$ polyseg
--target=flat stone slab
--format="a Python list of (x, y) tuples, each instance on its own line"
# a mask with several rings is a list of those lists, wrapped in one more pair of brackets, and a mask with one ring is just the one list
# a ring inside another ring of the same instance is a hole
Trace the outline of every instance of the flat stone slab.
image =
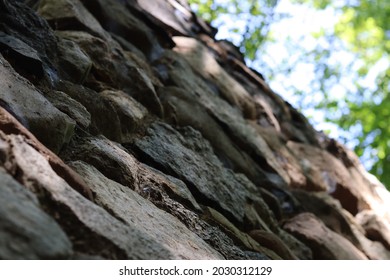
[(200, 238), (184, 226), (177, 218), (158, 208), (152, 203), (142, 197), (130, 188), (115, 182), (107, 178), (92, 166), (80, 161), (76, 161), (71, 164), (74, 169), (85, 178), (88, 183), (95, 194), (96, 202), (115, 216), (126, 222), (130, 226), (135, 228), (154, 239), (158, 243), (169, 251), (172, 255), (174, 259), (223, 259), (223, 257)]
[(192, 192), (197, 195), (197, 201), (206, 205), (217, 206), (232, 217), (243, 223), (246, 215), (246, 207), (250, 201), (261, 200), (260, 194), (256, 191), (256, 187), (244, 175), (234, 173), (229, 169), (225, 168), (214, 153), (208, 141), (204, 139), (199, 132), (189, 127), (187, 127), (180, 132), (165, 124), (159, 123), (154, 123), (148, 128), (146, 136), (135, 141), (135, 146), (146, 159), (163, 170), (168, 174), (172, 175), (184, 181), (189, 187)]

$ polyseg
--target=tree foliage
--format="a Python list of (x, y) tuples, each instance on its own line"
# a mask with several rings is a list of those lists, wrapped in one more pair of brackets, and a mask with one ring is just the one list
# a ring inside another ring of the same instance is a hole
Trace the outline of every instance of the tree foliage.
[[(313, 68), (313, 77), (310, 82), (310, 86), (304, 89), (296, 85), (287, 85), (298, 97), (297, 105), (303, 109), (312, 107), (323, 111), (325, 120), (336, 124), (345, 131), (343, 141), (353, 143), (355, 151), (374, 175), (390, 188), (390, 38), (390, 0), (344, 0), (340, 1), (320, 0), (293, 0), (298, 5), (305, 5), (318, 10), (332, 9), (337, 16), (337, 21), (331, 29), (322, 28), (311, 34), (306, 34), (316, 42), (312, 48), (302, 47), (297, 43), (288, 42), (290, 52), (286, 59), (271, 67), (264, 62), (264, 54), (260, 52), (270, 42), (277, 42), (278, 38), (273, 35), (272, 28), (275, 23), (291, 15), (274, 12), (279, 0), (242, 1), (234, 0), (217, 1), (207, 0), (191, 0), (200, 15), (218, 25), (222, 25), (227, 17), (234, 22), (246, 22), (234, 25), (229, 31), (233, 39), (240, 35), (239, 40), (233, 40), (247, 56), (249, 62), (261, 67), (260, 71), (265, 72), (265, 76), (272, 80), (277, 74), (292, 78), (296, 67), (302, 63)], [(320, 93), (323, 98), (313, 98)], [(339, 59), (344, 55), (350, 59)]]

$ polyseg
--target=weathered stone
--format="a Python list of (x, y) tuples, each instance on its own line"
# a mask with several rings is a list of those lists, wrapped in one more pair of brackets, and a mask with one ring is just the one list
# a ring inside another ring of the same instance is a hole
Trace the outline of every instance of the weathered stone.
[(15, 72), (5, 59), (0, 54), (0, 87), (3, 89), (0, 93), (0, 104), (12, 114), (25, 126), (46, 146), (56, 153), (58, 153), (64, 144), (68, 143), (74, 132), (75, 122), (65, 114), (61, 112), (50, 103), (32, 84)]
[(295, 142), (289, 141), (287, 144), (288, 147), (299, 161), (302, 170), (308, 181), (306, 188), (317, 191), (326, 191), (331, 193), (335, 191), (338, 183), (344, 185), (348, 184), (349, 175), (348, 172), (342, 164), (335, 158), (328, 153), (319, 149), (319, 148)]
[(114, 40), (118, 42), (123, 49), (124, 51), (133, 53), (136, 56), (140, 59), (144, 60), (146, 61), (147, 59), (144, 53), (136, 47), (131, 43), (125, 39), (121, 36), (117, 35), (113, 33), (110, 33), (110, 34)]
[[(122, 3), (114, 0), (97, 0), (93, 2), (86, 0), (81, 0), (85, 7), (93, 14), (103, 27), (107, 31), (117, 34), (133, 44), (147, 56), (153, 60), (161, 54), (162, 48), (160, 42), (168, 46), (172, 44), (167, 34), (162, 34), (162, 36), (158, 36), (157, 29), (153, 30), (148, 27), (146, 23), (138, 19), (129, 8)], [(159, 37), (164, 39), (158, 40)]]
[(309, 213), (302, 213), (285, 222), (283, 228), (299, 239), (310, 247), (313, 253), (313, 257), (316, 259), (332, 259), (349, 260), (366, 259), (368, 258), (349, 241), (328, 228), (315, 216)]
[[(361, 175), (352, 173), (357, 171), (352, 169), (348, 170), (342, 163), (342, 162), (326, 151), (314, 146), (289, 141), (287, 145), (292, 152), (299, 161), (304, 174), (307, 178), (307, 184), (306, 188), (310, 190), (325, 191), (329, 193), (335, 198), (339, 200), (343, 207), (353, 215), (357, 214), (360, 211), (367, 208), (369, 204), (368, 201), (372, 201), (372, 196), (371, 191), (367, 190), (367, 183)], [(364, 198), (362, 191), (366, 189), (368, 198)]]
[(281, 126), (281, 129), (286, 138), (291, 141), (304, 143), (313, 146), (318, 147), (319, 145), (317, 135), (318, 134), (310, 124), (307, 118), (302, 115), (297, 109), (293, 108), (290, 104), (286, 102), (288, 106), (288, 113), (279, 122)]
[[(0, 130), (8, 135), (20, 135), (24, 138), (26, 142), (41, 154), (47, 159), (50, 165), (57, 174), (59, 176), (65, 180), (72, 188), (76, 190), (88, 199), (93, 200), (92, 194), (88, 187), (85, 184), (81, 177), (70, 168), (55, 154), (36, 139), (36, 137), (14, 118), (11, 114), (1, 107), (0, 108)], [(14, 173), (15, 171), (12, 166), (7, 166), (9, 165), (5, 160), (4, 166), (9, 172)]]
[(364, 252), (366, 256), (370, 259), (375, 260), (390, 260), (390, 250), (386, 249), (383, 242), (373, 241), (366, 237), (366, 231), (362, 226), (358, 224), (357, 219), (353, 216), (346, 210), (342, 210), (345, 217), (348, 220), (350, 228), (358, 241), (362, 252)]
[(273, 127), (266, 127), (260, 126), (256, 123), (252, 122), (252, 126), (263, 138), (266, 142), (270, 149), (271, 149), (277, 163), (285, 172), (282, 176), (288, 176), (289, 186), (295, 188), (303, 188), (307, 186), (307, 178), (304, 176), (302, 168), (297, 159), (289, 149), (286, 145), (286, 141), (284, 138), (282, 133)]
[(356, 155), (338, 142), (315, 130), (301, 113), (269, 88), (262, 75), (246, 66), (244, 57), (232, 43), (214, 38), (216, 31), (193, 13), (186, 0), (58, 0), (0, 1), (0, 158), (0, 213), (0, 258), (137, 259), (325, 259), (390, 259), (390, 194), (380, 182), (366, 172)]
[[(33, 73), (26, 71), (27, 69), (32, 70), (31, 65), (26, 65), (25, 61), (14, 61), (13, 67), (22, 75), (26, 78), (35, 81), (35, 78), (40, 78), (41, 68), (39, 60), (42, 61), (42, 64), (47, 84), (53, 86), (58, 79), (54, 66), (57, 52), (56, 51), (56, 39), (47, 22), (42, 18), (38, 16), (35, 12), (20, 1), (2, 1), (0, 9), (0, 30), (9, 35), (23, 42), (19, 47), (20, 48), (22, 44), (25, 50), (23, 53), (33, 59), (34, 69)], [(40, 58), (38, 59), (35, 57), (34, 52)]]
[[(22, 186), (1, 168), (0, 169), (0, 259), (58, 259), (69, 258), (72, 253), (72, 248), (71, 243), (66, 235), (55, 221), (40, 208), (39, 203), (34, 194)], [(0, 139), (0, 153), (4, 153), (3, 149), (4, 139)]]
[[(351, 184), (351, 188), (355, 189), (360, 194), (359, 205), (361, 205), (361, 209), (364, 211), (370, 208), (378, 220), (382, 220), (385, 224), (390, 225), (390, 193), (388, 189), (374, 176), (370, 173), (366, 172), (363, 166), (358, 159), (357, 155), (351, 151), (347, 149), (348, 157), (354, 164), (348, 168), (348, 170), (355, 183)], [(385, 228), (389, 229), (389, 226), (385, 226)]]
[(73, 82), (83, 84), (89, 74), (90, 70), (92, 66), (92, 62), (90, 58), (83, 52), (77, 44), (69, 40), (59, 38), (58, 48), (59, 52), (59, 57), (61, 65), (61, 70), (65, 71), (69, 76)]
[(70, 160), (81, 160), (94, 166), (108, 178), (128, 187), (136, 191), (144, 196), (147, 196), (151, 186), (158, 186), (164, 190), (168, 189), (170, 194), (172, 194), (176, 200), (178, 199), (191, 206), (195, 209), (200, 210), (199, 206), (185, 184), (177, 179), (162, 173), (141, 163), (118, 144), (102, 137), (97, 138), (85, 138), (79, 141), (75, 147), (70, 147), (72, 152), (68, 154), (66, 150), (63, 156)]
[(85, 129), (89, 127), (91, 123), (91, 115), (84, 106), (63, 92), (59, 91), (54, 91), (50, 90), (44, 93), (45, 97), (58, 109), (62, 112), (66, 114), (74, 120), (80, 126)]
[(158, 88), (163, 86), (162, 82), (159, 79), (156, 74), (154, 70), (148, 61), (144, 56), (140, 55), (139, 56), (137, 52), (129, 51), (124, 51), (126, 50), (123, 51), (125, 58), (135, 64), (136, 67), (143, 70), (144, 74), (151, 82), (156, 90)]
[(253, 174), (253, 168), (243, 172), (253, 181), (257, 184), (266, 184), (271, 182), (278, 185), (282, 184), (290, 183), (289, 175), (281, 167), (275, 156), (263, 138), (256, 130), (256, 129), (245, 120), (239, 110), (233, 107), (223, 99), (218, 97), (218, 90), (214, 88), (213, 83), (209, 85), (192, 71), (191, 65), (180, 55), (170, 51), (166, 51), (162, 57), (156, 63), (156, 67), (163, 81), (168, 81), (187, 92), (188, 97), (198, 102), (204, 107), (206, 111), (218, 124), (236, 145), (240, 148), (241, 152), (244, 152), (251, 156), (255, 163), (257, 172)]
[(367, 237), (372, 240), (381, 242), (389, 251), (390, 249), (390, 225), (385, 219), (381, 219), (374, 211), (364, 210), (357, 215), (356, 218), (359, 224), (365, 229)]
[[(135, 228), (123, 223), (95, 204), (86, 199), (76, 192), (61, 178), (53, 171), (45, 158), (30, 146), (24, 142), (22, 137), (18, 136), (10, 135), (8, 137), (13, 148), (12, 150), (16, 165), (23, 173), (21, 180), (22, 184), (40, 194), (39, 198), (42, 204), (51, 211), (73, 242), (74, 250), (79, 251), (87, 252), (93, 255), (98, 255), (109, 258), (152, 259), (167, 259), (172, 258), (171, 254), (147, 234), (141, 232)], [(54, 209), (49, 207), (53, 204), (57, 206)]]
[(346, 218), (341, 206), (339, 202), (326, 193), (322, 192), (308, 192), (300, 190), (298, 191), (293, 191), (293, 195), (296, 197), (303, 207), (305, 211), (313, 213), (318, 218), (330, 229), (346, 238), (359, 249), (361, 249), (360, 243), (354, 234), (350, 226), (350, 221)]
[(298, 259), (305, 260), (312, 260), (313, 258), (312, 250), (304, 243), (296, 238), (295, 237), (284, 230), (280, 228), (278, 232), (277, 231), (277, 235), (284, 243), (293, 253)]
[(251, 119), (256, 117), (256, 111), (255, 104), (247, 91), (241, 85), (225, 72), (221, 66), (216, 62), (214, 58), (206, 48), (194, 38), (182, 37), (174, 37), (174, 39), (176, 46), (174, 50), (184, 55), (184, 56), (189, 62), (192, 67), (199, 75), (203, 76), (207, 79), (211, 80), (218, 86), (220, 95), (231, 104), (239, 108), (244, 117)]
[(120, 126), (120, 136), (116, 140), (121, 143), (130, 141), (133, 134), (137, 132), (143, 125), (148, 115), (147, 109), (134, 99), (123, 92), (119, 91), (107, 90), (100, 93), (101, 96), (104, 103), (109, 104), (111, 108), (118, 117), (119, 122), (116, 124)]
[(12, 62), (14, 69), (24, 76), (33, 75), (41, 79), (44, 73), (42, 62), (38, 55), (36, 50), (32, 48), (25, 43), (19, 39), (12, 36), (6, 34), (0, 31), (0, 51), (5, 57), (8, 61)]
[(241, 118), (238, 118), (228, 110), (224, 111), (219, 109), (215, 114), (215, 117), (220, 124), (235, 142), (239, 145), (241, 149), (247, 152), (263, 170), (264, 177), (254, 181), (262, 185), (269, 183), (273, 183), (280, 186), (290, 185), (291, 181), (290, 176), (282, 166), (281, 162), (278, 158), (278, 155), (272, 151), (262, 135), (258, 133), (256, 128)]
[(159, 21), (160, 25), (166, 26), (173, 34), (180, 35), (186, 35), (193, 36), (195, 35), (194, 30), (196, 30), (196, 25), (190, 20), (193, 20), (193, 15), (190, 9), (182, 5), (178, 1), (173, 1), (157, 0), (153, 2), (144, 0), (137, 1), (141, 8), (150, 13), (153, 17)]
[(249, 234), (253, 239), (261, 245), (264, 246), (273, 251), (279, 256), (283, 259), (288, 260), (296, 260), (297, 258), (294, 254), (279, 237), (275, 234), (267, 231), (259, 230), (253, 230), (249, 232)]
[(102, 95), (95, 91), (83, 86), (75, 84), (69, 82), (61, 81), (58, 85), (58, 89), (63, 92), (70, 97), (83, 105), (91, 116), (91, 124), (90, 131), (94, 134), (102, 134), (111, 139), (117, 140), (121, 140), (121, 129), (118, 115), (113, 105), (103, 99)]
[[(293, 194), (300, 202), (306, 211), (308, 211), (316, 215), (327, 227), (348, 239), (352, 244), (367, 255), (371, 259), (388, 259), (390, 252), (381, 243), (385, 244), (381, 238), (374, 238), (359, 224), (360, 218), (364, 216), (365, 211), (358, 214), (355, 219), (349, 212), (342, 208), (339, 202), (327, 194), (325, 193), (311, 193), (303, 191), (294, 191)], [(383, 243), (373, 241), (367, 238), (365, 235), (374, 240), (379, 240)], [(387, 232), (382, 230), (379, 232)]]
[(187, 229), (179, 220), (167, 213), (159, 209), (150, 202), (139, 195), (129, 188), (115, 182), (107, 178), (95, 168), (82, 162), (72, 162), (72, 166), (85, 178), (95, 194), (96, 202), (105, 209), (131, 226), (137, 229), (142, 233), (152, 238), (159, 244), (168, 250), (174, 259), (220, 259), (223, 257), (215, 251), (201, 239), (196, 235)]
[(46, 19), (53, 29), (58, 30), (83, 30), (88, 32), (103, 39), (107, 39), (109, 35), (107, 33), (101, 26), (97, 20), (92, 16), (79, 0), (43, 0), (39, 2), (38, 12), (39, 15)]
[(56, 33), (61, 37), (73, 41), (78, 44), (83, 51), (89, 56), (93, 63), (89, 77), (86, 81), (86, 85), (93, 88), (94, 90), (99, 91), (109, 88), (119, 89), (134, 97), (150, 110), (158, 115), (162, 115), (162, 107), (157, 97), (153, 83), (151, 79), (144, 70), (137, 65), (121, 48), (119, 44), (112, 42), (108, 42), (84, 32), (74, 31), (62, 31)]
[(181, 201), (186, 204), (190, 204), (192, 209), (195, 209), (198, 213), (203, 211), (200, 205), (196, 201), (192, 194), (189, 190), (186, 184), (182, 181), (172, 176), (165, 174), (158, 170), (152, 167), (145, 165), (141, 163), (141, 167), (142, 167), (146, 170), (150, 170), (150, 177), (155, 176), (156, 173), (171, 183), (169, 184), (162, 183), (162, 185), (167, 193), (172, 195), (175, 200)]
[[(243, 223), (243, 219), (249, 215), (246, 209), (247, 204), (251, 201), (255, 204), (260, 200), (263, 204), (260, 194), (252, 183), (244, 176), (236, 174), (225, 168), (212, 151), (210, 144), (196, 131), (189, 127), (185, 129), (180, 133), (169, 126), (164, 124), (153, 124), (147, 131), (147, 135), (141, 139), (135, 140), (135, 146), (144, 158), (148, 162), (167, 173), (172, 175), (184, 181), (198, 197), (197, 200), (202, 200), (204, 204), (218, 205), (221, 209), (239, 222)], [(262, 207), (266, 207), (265, 203)]]
[(263, 259), (266, 257), (259, 253), (250, 253), (242, 250), (238, 247), (224, 234), (216, 228), (211, 226), (203, 221), (193, 212), (183, 207), (180, 203), (189, 206), (189, 209), (194, 209), (202, 213), (202, 211), (185, 184), (179, 180), (138, 162), (122, 148), (106, 139), (91, 139), (84, 139), (81, 143), (77, 143), (77, 148), (72, 148), (73, 153), (70, 156), (73, 160), (78, 159), (88, 162), (106, 174), (105, 176), (133, 189), (143, 197), (151, 201), (157, 206), (177, 217), (183, 223), (190, 229), (220, 252), (225, 258), (232, 259)]
[(146, 109), (142, 105), (122, 91), (116, 90), (106, 90), (99, 93), (83, 86), (74, 84), (67, 82), (60, 82), (58, 88), (65, 93), (82, 104), (86, 109), (90, 115), (91, 121), (90, 131), (94, 134), (102, 134), (110, 139), (121, 143), (130, 141), (133, 134), (143, 126), (142, 123), (146, 120), (148, 113)]
[(236, 227), (225, 217), (220, 213), (213, 208), (207, 207), (207, 210), (204, 216), (205, 219), (211, 223), (219, 226), (225, 232), (236, 242), (240, 245), (245, 247), (250, 250), (259, 252), (265, 255), (269, 258), (278, 260), (282, 259), (280, 255), (274, 249), (276, 248), (270, 248), (270, 246), (266, 246), (269, 244), (262, 244), (265, 242), (259, 242), (259, 240), (254, 239), (249, 235), (241, 231)]
[(246, 174), (248, 177), (253, 178), (260, 172), (256, 167), (256, 163), (244, 152), (239, 150), (239, 149), (213, 117), (209, 114), (204, 106), (187, 91), (176, 87), (164, 87), (159, 90), (158, 94), (164, 108), (165, 120), (175, 125), (182, 126), (190, 126), (200, 131), (205, 138), (210, 142), (217, 156), (226, 167), (238, 172)]

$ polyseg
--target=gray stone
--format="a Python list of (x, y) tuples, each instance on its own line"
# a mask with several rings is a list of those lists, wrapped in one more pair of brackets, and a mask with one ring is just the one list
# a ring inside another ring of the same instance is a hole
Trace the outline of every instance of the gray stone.
[(85, 32), (75, 31), (63, 31), (55, 33), (61, 37), (70, 40), (78, 44), (81, 49), (86, 53), (93, 63), (91, 73), (85, 83), (89, 87), (97, 91), (101, 91), (108, 88), (114, 88), (125, 92), (140, 102), (152, 112), (158, 115), (162, 115), (162, 107), (156, 94), (152, 79), (154, 79), (148, 75), (147, 71), (142, 68), (123, 51), (119, 44), (112, 41), (105, 41), (99, 38)]
[(312, 250), (304, 243), (296, 238), (295, 237), (284, 230), (283, 229), (279, 229), (278, 234), (277, 234), (279, 237), (285, 244), (299, 259), (304, 260), (312, 260), (313, 258)]
[(72, 162), (72, 167), (85, 178), (88, 183), (95, 194), (96, 202), (108, 211), (142, 233), (151, 237), (159, 244), (168, 250), (174, 259), (220, 259), (224, 258), (195, 234), (186, 228), (181, 222), (171, 215), (161, 210), (129, 188), (113, 181), (107, 178), (95, 168), (82, 162)]
[[(0, 259), (58, 259), (69, 258), (72, 253), (72, 244), (66, 235), (53, 218), (48, 215), (41, 209), (38, 201), (34, 194), (21, 185), (9, 175), (0, 167)], [(1, 138), (0, 142), (4, 143)]]
[(201, 211), (200, 207), (191, 193), (185, 183), (171, 176), (169, 176), (144, 164), (140, 163), (137, 159), (126, 151), (122, 146), (103, 137), (90, 137), (79, 140), (75, 147), (70, 146), (70, 154), (66, 149), (63, 156), (69, 161), (81, 160), (90, 164), (97, 168), (103, 174), (110, 179), (128, 187), (134, 190), (145, 197), (149, 196), (149, 192), (157, 185), (161, 190), (165, 190), (176, 199), (188, 205), (192, 208)]
[(43, 0), (39, 2), (38, 14), (45, 18), (54, 29), (61, 30), (83, 30), (88, 32), (103, 39), (107, 39), (108, 35), (106, 31), (102, 28), (98, 21), (92, 16), (79, 0)]
[(249, 213), (246, 209), (251, 200), (254, 204), (262, 200), (260, 194), (255, 187), (245, 176), (233, 173), (231, 170), (224, 168), (222, 164), (213, 152), (209, 143), (201, 136), (199, 132), (189, 127), (186, 128), (180, 133), (168, 125), (160, 123), (155, 123), (148, 128), (146, 136), (135, 141), (135, 146), (140, 153), (150, 162), (163, 171), (184, 181), (197, 196), (197, 201), (202, 200), (204, 204), (217, 205), (226, 213), (241, 223), (243, 223), (245, 217), (248, 218)]
[(0, 31), (0, 50), (3, 54), (5, 53), (12, 59), (8, 59), (19, 65), (16, 70), (19, 70), (23, 76), (23, 74), (34, 75), (40, 78), (42, 77), (44, 73), (42, 60), (39, 57), (37, 51), (19, 39), (15, 37), (6, 34)]
[(110, 139), (121, 143), (130, 141), (135, 133), (141, 128), (148, 115), (148, 111), (137, 101), (122, 91), (116, 90), (106, 90), (99, 93), (85, 87), (67, 82), (60, 82), (58, 88), (83, 105), (90, 115), (91, 126), (90, 131), (94, 134), (102, 134)]
[[(132, 9), (127, 8), (130, 6), (134, 6), (134, 3), (127, 6), (122, 2), (114, 0), (96, 0), (92, 2), (88, 0), (81, 0), (85, 7), (91, 12), (104, 28), (106, 30), (122, 37), (134, 45), (140, 50), (149, 58), (153, 60), (161, 54), (163, 50), (159, 42), (161, 37), (165, 37), (165, 40), (160, 40), (165, 44), (171, 44), (171, 41), (167, 34), (161, 34), (164, 36), (156, 36), (157, 28), (153, 30), (143, 21), (133, 14)], [(160, 32), (164, 32), (161, 29)]]
[(100, 95), (102, 98), (103, 102), (107, 104), (107, 108), (109, 105), (113, 111), (117, 114), (119, 123), (116, 124), (120, 126), (120, 136), (115, 140), (121, 143), (128, 142), (132, 139), (134, 134), (142, 127), (148, 115), (147, 109), (134, 99), (130, 96), (121, 91), (106, 90), (100, 93)]
[[(54, 66), (56, 58), (56, 39), (51, 28), (46, 21), (30, 8), (25, 5), (23, 1), (3, 1), (1, 6), (0, 29), (15, 39), (12, 44), (17, 53), (13, 53), (9, 57), (12, 62), (13, 67), (23, 76), (28, 79), (35, 82), (42, 82), (42, 80), (52, 86), (58, 79), (56, 72), (57, 66)], [(45, 79), (41, 79), (42, 69), (45, 75)], [(5, 52), (2, 52), (5, 57)]]
[(256, 164), (250, 156), (239, 148), (219, 124), (201, 103), (187, 90), (181, 89), (177, 87), (171, 87), (167, 86), (159, 89), (158, 94), (164, 108), (164, 119), (171, 124), (181, 126), (190, 126), (200, 131), (205, 138), (209, 141), (218, 157), (223, 163), (227, 167), (236, 172), (245, 173), (250, 179), (257, 177), (261, 171), (257, 168)]
[(59, 37), (58, 48), (61, 67), (60, 69), (65, 71), (69, 76), (73, 82), (83, 84), (90, 72), (92, 66), (92, 62), (90, 58), (83, 52), (77, 44), (69, 40), (63, 39)]
[[(40, 202), (53, 211), (58, 221), (72, 239), (75, 251), (81, 251), (93, 255), (99, 255), (106, 258), (113, 259), (117, 258), (124, 259), (169, 259), (173, 256), (164, 248), (146, 233), (140, 231), (134, 227), (125, 224), (114, 217), (100, 207), (85, 198), (75, 191), (61, 178), (54, 172), (45, 158), (30, 146), (23, 142), (23, 137), (11, 135), (9, 137), (15, 162), (18, 167), (23, 173), (21, 180), (23, 184), (41, 195)], [(50, 208), (49, 205), (56, 205), (56, 208)]]
[(253, 167), (244, 172), (249, 178), (257, 184), (266, 184), (271, 182), (278, 185), (289, 184), (290, 180), (288, 173), (282, 167), (281, 162), (278, 161), (278, 157), (270, 148), (262, 136), (258, 132), (243, 116), (239, 109), (234, 107), (222, 98), (218, 97), (219, 91), (213, 87), (213, 83), (208, 84), (202, 79), (194, 73), (190, 64), (180, 54), (170, 51), (166, 51), (158, 62), (157, 68), (161, 77), (166, 77), (165, 79), (187, 93), (186, 98), (196, 100), (206, 111), (240, 149), (241, 151), (251, 156), (256, 168), (257, 172), (253, 172)]
[(253, 99), (241, 84), (229, 75), (226, 72), (218, 63), (207, 48), (200, 42), (198, 42), (195, 38), (183, 37), (174, 37), (173, 39), (176, 44), (174, 50), (182, 54), (187, 60), (197, 74), (209, 80), (213, 81), (219, 89), (220, 97), (226, 100), (233, 106), (239, 109), (241, 114), (246, 118), (253, 119), (256, 117), (256, 104)]
[[(202, 212), (202, 210), (194, 198), (184, 182), (172, 176), (167, 175), (149, 166), (140, 163), (131, 155), (126, 152), (124, 148), (102, 137), (98, 138), (84, 138), (80, 142), (76, 143), (76, 147), (69, 147), (71, 152), (65, 157), (69, 160), (74, 160), (78, 159), (89, 163), (94, 166), (107, 177), (135, 190), (139, 194), (150, 201), (158, 207), (178, 218), (189, 229), (215, 248), (221, 254), (228, 259), (265, 259), (264, 255), (259, 253), (244, 251), (219, 229), (206, 223), (196, 212)], [(78, 171), (77, 166), (73, 166), (76, 171)]]
[(66, 114), (74, 120), (79, 125), (85, 129), (89, 127), (91, 123), (91, 115), (84, 106), (63, 92), (59, 91), (48, 91), (44, 93), (44, 94), (47, 99), (58, 109), (62, 112)]
[(201, 207), (196, 201), (192, 194), (189, 190), (187, 186), (183, 181), (176, 178), (172, 176), (165, 174), (158, 170), (150, 166), (140, 163), (141, 166), (146, 170), (150, 170), (150, 175), (152, 176), (156, 176), (157, 174), (162, 177), (166, 179), (171, 184), (162, 184), (162, 185), (168, 193), (169, 194), (173, 194), (173, 199), (175, 199), (185, 203), (189, 203), (190, 204), (192, 209), (194, 209), (198, 212), (202, 212), (202, 208)]
[(76, 122), (56, 108), (30, 83), (13, 70), (6, 60), (0, 55), (0, 86), (2, 90), (0, 93), (0, 104), (12, 114), (42, 142), (46, 146), (56, 153), (58, 153), (64, 144), (68, 143), (74, 132)]

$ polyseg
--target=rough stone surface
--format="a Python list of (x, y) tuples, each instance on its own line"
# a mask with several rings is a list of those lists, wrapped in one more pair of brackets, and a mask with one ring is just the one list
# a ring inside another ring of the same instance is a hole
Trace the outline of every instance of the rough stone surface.
[(59, 59), (62, 66), (61, 70), (65, 71), (71, 78), (75, 83), (83, 84), (85, 80), (86, 80), (88, 76), (92, 66), (92, 62), (90, 58), (83, 52), (77, 44), (69, 40), (59, 38), (58, 48), (59, 52)]
[(147, 70), (140, 67), (123, 51), (118, 43), (110, 41), (105, 41), (88, 33), (79, 31), (62, 31), (57, 33), (60, 37), (77, 43), (80, 47), (92, 61), (92, 65), (91, 72), (86, 81), (86, 85), (98, 91), (110, 88), (115, 88), (120, 89), (134, 97), (155, 113), (161, 116), (162, 112), (161, 105), (156, 95), (155, 89), (151, 78), (146, 73)]
[(390, 233), (389, 235), (390, 224), (385, 220), (377, 216), (375, 212), (366, 210), (359, 213), (356, 218), (358, 223), (365, 229), (367, 237), (373, 240), (380, 241), (386, 248), (390, 248)]
[(107, 32), (103, 29), (99, 23), (89, 12), (82, 4), (79, 0), (44, 0), (39, 2), (38, 14), (45, 18), (52, 27), (58, 30), (84, 30), (102, 38), (107, 38)]
[(15, 60), (15, 64), (25, 64), (24, 70), (29, 73), (34, 73), (39, 77), (43, 76), (43, 64), (37, 53), (37, 51), (19, 39), (15, 37), (8, 35), (4, 32), (0, 32), (0, 47), (2, 51)]
[[(58, 207), (53, 208), (51, 214), (55, 216), (57, 220), (65, 230), (73, 243), (75, 250), (79, 250), (100, 255), (111, 258), (150, 259), (157, 259), (172, 258), (172, 255), (158, 243), (154, 242), (152, 238), (133, 227), (126, 225), (95, 204), (84, 198), (70, 187), (62, 178), (58, 177), (44, 157), (29, 145), (23, 142), (23, 137), (10, 135), (9, 139), (15, 163), (19, 169), (23, 171), (23, 177), (20, 179), (25, 186), (34, 191), (40, 193), (40, 199), (45, 206), (56, 205)], [(88, 234), (83, 236), (83, 232)]]
[(67, 94), (63, 92), (59, 91), (48, 91), (43, 94), (57, 109), (66, 114), (75, 121), (81, 127), (85, 129), (89, 127), (91, 123), (91, 115), (87, 109), (81, 104), (77, 101), (72, 98)]
[[(0, 259), (57, 259), (70, 258), (72, 251), (71, 243), (66, 235), (54, 220), (41, 209), (38, 201), (34, 194), (21, 185), (1, 168), (0, 170), (0, 181), (1, 179), (0, 194)], [(1, 153), (7, 152), (4, 149), (7, 143), (0, 139)]]
[(285, 229), (310, 246), (313, 252), (314, 259), (334, 259), (347, 260), (366, 259), (368, 258), (350, 242), (346, 239), (326, 227), (320, 220), (310, 213), (302, 213), (287, 221), (284, 225), (284, 229)]
[(315, 130), (306, 118), (270, 88), (260, 73), (246, 66), (244, 55), (230, 42), (214, 38), (217, 30), (194, 14), (186, 0), (123, 1), (113, 0), (48, 0), (0, 1), (0, 213), (0, 258), (7, 259), (257, 259), (390, 259), (390, 194), (376, 178), (365, 171), (357, 156), (340, 143)]
[(0, 86), (2, 90), (0, 93), (0, 104), (9, 111), (45, 145), (55, 152), (58, 153), (64, 144), (68, 142), (74, 132), (75, 122), (52, 105), (31, 83), (14, 71), (10, 64), (0, 55)]
[[(261, 197), (260, 193), (256, 191), (256, 187), (245, 177), (239, 174), (235, 174), (228, 169), (224, 168), (222, 164), (212, 151), (210, 144), (202, 138), (200, 133), (189, 127), (183, 129), (181, 133), (164, 124), (154, 124), (148, 129), (146, 137), (135, 140), (135, 146), (143, 156), (152, 164), (170, 174), (181, 179), (189, 185), (193, 192), (197, 194), (198, 198), (204, 200), (203, 204), (217, 205), (240, 223), (244, 223), (244, 218), (249, 219), (249, 214), (246, 209), (251, 200), (255, 203), (262, 203)], [(190, 168), (183, 168), (186, 166)]]
[(141, 233), (154, 239), (171, 253), (174, 259), (221, 259), (221, 256), (196, 235), (187, 229), (181, 222), (171, 215), (161, 210), (129, 188), (113, 181), (107, 178), (103, 175), (95, 168), (82, 162), (73, 162), (72, 167), (76, 169), (86, 180), (95, 194), (96, 202), (108, 211), (128, 224), (138, 229)]

